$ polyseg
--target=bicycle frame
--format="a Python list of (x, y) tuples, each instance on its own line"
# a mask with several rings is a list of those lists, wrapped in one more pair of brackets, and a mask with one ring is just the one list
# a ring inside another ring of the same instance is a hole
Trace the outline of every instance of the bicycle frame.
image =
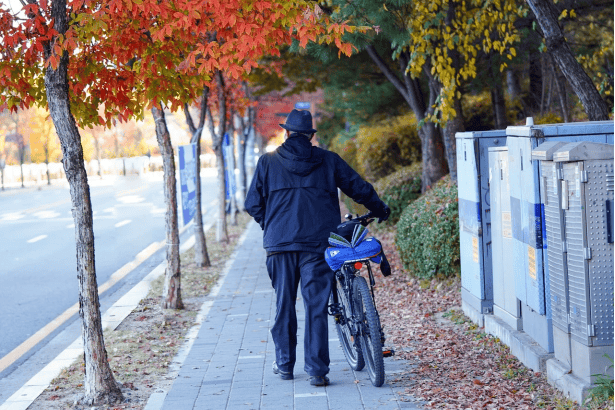
[[(348, 318), (341, 307), (338, 297), (338, 293), (335, 289), (332, 291), (333, 303), (330, 307), (330, 315), (334, 316), (343, 326), (346, 322), (350, 322), (350, 327), (351, 333), (354, 338), (358, 337), (362, 329), (359, 325), (360, 320), (356, 315), (356, 310), (354, 305), (353, 290), (353, 282), (356, 276), (360, 276), (357, 269), (354, 268), (353, 263), (360, 262), (366, 266), (368, 272), (370, 289), (372, 298), (375, 302), (374, 288), (375, 282), (369, 259), (364, 260), (356, 261), (346, 263), (339, 269), (335, 273), (335, 279), (342, 285), (342, 291), (346, 296), (352, 313), (352, 317)], [(381, 337), (384, 342), (384, 336), (382, 333)]]

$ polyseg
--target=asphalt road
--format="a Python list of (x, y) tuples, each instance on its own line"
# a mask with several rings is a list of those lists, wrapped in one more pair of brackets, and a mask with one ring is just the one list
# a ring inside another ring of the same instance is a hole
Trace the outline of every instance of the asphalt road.
[[(15, 189), (0, 193), (0, 359), (6, 355), (78, 301), (78, 284), (76, 274), (75, 230), (68, 185), (65, 183), (39, 190), (30, 188), (23, 190)], [(103, 179), (89, 178), (94, 220), (96, 270), (99, 285), (103, 284), (121, 267), (135, 259), (136, 255), (153, 243), (165, 240), (165, 207), (161, 173), (148, 173), (141, 176), (110, 176)], [(216, 182), (215, 173), (205, 171), (202, 180), (204, 214), (213, 211)], [(146, 276), (147, 269), (136, 270), (122, 281), (137, 282), (135, 275)], [(162, 261), (164, 257), (162, 250), (145, 265), (152, 266)], [(124, 285), (121, 281), (106, 293), (116, 293)], [(29, 351), (28, 356), (44, 346), (44, 341)], [(79, 318), (74, 314), (67, 326)], [(103, 294), (101, 304), (105, 304)]]

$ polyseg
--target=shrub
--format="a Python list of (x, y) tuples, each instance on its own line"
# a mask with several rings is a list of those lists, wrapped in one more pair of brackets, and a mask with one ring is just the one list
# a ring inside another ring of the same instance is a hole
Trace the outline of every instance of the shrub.
[(399, 219), (403, 210), (407, 207), (409, 203), (417, 199), (421, 193), (421, 164), (418, 162), (410, 166), (404, 167), (393, 173), (377, 181), (374, 186), (379, 196), (391, 209), (391, 214), (386, 224), (389, 226), (395, 225)]
[(416, 121), (413, 115), (409, 113), (401, 116), (379, 121), (371, 125), (361, 126), (355, 139), (357, 150), (357, 164), (359, 168), (358, 172), (369, 181), (376, 181), (404, 166), (408, 166), (420, 160), (420, 140), (418, 134)]
[(552, 112), (548, 112), (543, 115), (542, 116), (538, 115), (534, 117), (534, 123), (537, 124), (560, 124), (564, 122), (562, 117)]
[(343, 135), (337, 135), (331, 142), (329, 149), (337, 154), (356, 171), (360, 173), (357, 163), (357, 148), (353, 139), (347, 137)]
[(465, 121), (465, 127), (467, 131), (482, 131), (494, 129), (494, 115), (490, 96), (489, 92), (484, 92), (477, 95), (466, 94), (462, 99), (462, 108)]
[(450, 176), (445, 176), (429, 191), (413, 202), (403, 211), (397, 226), (396, 244), (404, 267), (411, 274), (420, 278), (431, 278), (437, 275), (451, 276), (458, 273), (460, 260), (457, 186), (451, 181)]

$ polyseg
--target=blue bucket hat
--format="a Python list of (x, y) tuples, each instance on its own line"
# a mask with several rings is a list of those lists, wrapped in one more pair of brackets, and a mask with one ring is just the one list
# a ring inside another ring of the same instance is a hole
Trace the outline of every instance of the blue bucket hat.
[(306, 134), (314, 134), (317, 130), (312, 127), (312, 116), (310, 111), (293, 109), (289, 115), (287, 116), (285, 124), (278, 124), (283, 128), (289, 131), (301, 133)]

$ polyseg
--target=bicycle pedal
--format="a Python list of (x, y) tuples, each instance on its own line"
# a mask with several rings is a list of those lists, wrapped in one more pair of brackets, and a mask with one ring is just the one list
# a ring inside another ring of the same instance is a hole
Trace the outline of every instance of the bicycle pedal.
[(383, 349), (382, 354), (383, 352), (383, 357), (389, 357), (394, 356), (395, 352), (394, 353), (394, 349), (390, 348), (391, 349)]

